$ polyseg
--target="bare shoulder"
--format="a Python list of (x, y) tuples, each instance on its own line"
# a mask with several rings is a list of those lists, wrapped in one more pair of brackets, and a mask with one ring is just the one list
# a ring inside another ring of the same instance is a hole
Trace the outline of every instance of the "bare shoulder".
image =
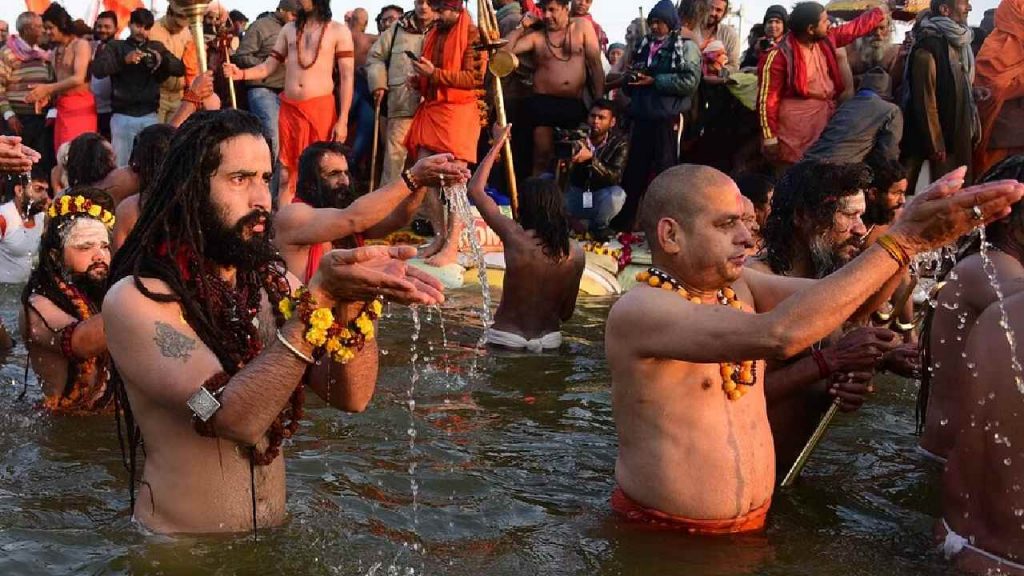
[(346, 24), (332, 20), (329, 25), (328, 29), (334, 37), (336, 41), (339, 45), (342, 44), (352, 45), (353, 39), (350, 28)]
[(762, 273), (773, 273), (768, 265), (763, 259), (759, 258), (751, 258), (746, 264), (746, 269), (753, 270)]
[[(127, 276), (114, 283), (108, 291), (104, 299), (102, 308), (104, 312), (105, 324), (108, 320), (115, 321), (136, 317), (173, 304), (157, 302), (142, 292), (136, 282), (135, 276)], [(145, 290), (155, 295), (167, 296), (174, 294), (164, 281), (151, 278), (143, 278), (138, 281)]]
[(127, 197), (119, 203), (115, 209), (115, 216), (117, 219), (128, 218), (137, 218), (139, 210), (139, 194), (135, 193)]
[(46, 326), (53, 330), (60, 330), (75, 320), (72, 316), (60, 308), (52, 301), (48, 298), (39, 294), (34, 294), (29, 297), (30, 310), (31, 312), (28, 316), (29, 321), (33, 323), (37, 317), (42, 320)]
[(581, 17), (572, 17), (570, 23), (574, 29), (585, 35), (596, 35), (595, 29), (592, 23), (589, 19)]

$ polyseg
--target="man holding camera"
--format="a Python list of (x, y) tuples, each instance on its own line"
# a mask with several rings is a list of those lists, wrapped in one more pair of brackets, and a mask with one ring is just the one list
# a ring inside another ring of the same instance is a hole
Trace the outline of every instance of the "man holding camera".
[(113, 147), (119, 167), (127, 165), (135, 137), (142, 129), (158, 122), (157, 112), (160, 104), (160, 86), (168, 77), (185, 75), (185, 68), (181, 60), (172, 55), (162, 43), (149, 40), (149, 33), (154, 24), (154, 17), (149, 10), (140, 7), (131, 13), (129, 21), (130, 37), (125, 40), (112, 40), (98, 50), (93, 63), (92, 74), (98, 78), (110, 77), (112, 86), (112, 114), (110, 123)]
[(611, 236), (610, 221), (621, 209), (627, 196), (620, 184), (629, 153), (629, 145), (625, 138), (613, 132), (616, 122), (613, 102), (602, 98), (592, 105), (588, 117), (589, 137), (572, 143), (572, 165), (569, 184), (565, 197), (567, 209), (574, 228), (578, 231), (588, 231), (595, 240), (604, 242)]

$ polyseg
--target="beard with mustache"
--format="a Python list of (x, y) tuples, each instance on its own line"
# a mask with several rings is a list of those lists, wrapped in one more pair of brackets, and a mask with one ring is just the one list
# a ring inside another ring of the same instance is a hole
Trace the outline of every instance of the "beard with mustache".
[(102, 262), (96, 262), (89, 266), (89, 267), (84, 273), (67, 273), (66, 281), (70, 284), (78, 288), (95, 307), (99, 308), (108, 289), (108, 285), (109, 265)]
[[(218, 265), (234, 267), (242, 271), (250, 271), (278, 258), (278, 253), (271, 241), (271, 213), (260, 209), (251, 211), (232, 226), (225, 225), (226, 216), (221, 209), (213, 205), (207, 197), (201, 210), (201, 222), (204, 239), (203, 254)], [(263, 232), (253, 232), (252, 226), (263, 223), (264, 228)]]
[(863, 69), (868, 70), (874, 67), (883, 65), (888, 47), (888, 43), (883, 40), (869, 37), (870, 38), (862, 38), (857, 40), (858, 44), (857, 49)]
[(809, 244), (810, 257), (815, 270), (815, 278), (819, 279), (829, 275), (839, 269), (849, 261), (839, 253), (842, 249), (851, 246), (860, 249), (862, 239), (856, 236), (838, 245), (834, 244), (826, 237), (829, 231), (813, 236)]
[(887, 206), (883, 201), (867, 202), (866, 210), (863, 219), (865, 223), (869, 223), (873, 225), (887, 225), (892, 223), (895, 219), (899, 210), (903, 208), (903, 204), (893, 207)]

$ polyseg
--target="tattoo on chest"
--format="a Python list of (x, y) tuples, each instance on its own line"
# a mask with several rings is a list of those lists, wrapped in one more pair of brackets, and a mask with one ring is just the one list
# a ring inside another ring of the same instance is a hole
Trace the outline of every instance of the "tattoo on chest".
[(157, 321), (155, 324), (156, 328), (156, 333), (154, 340), (160, 349), (162, 357), (180, 359), (184, 362), (190, 358), (192, 352), (197, 348), (197, 343), (195, 339), (188, 337), (174, 329), (171, 325), (164, 322)]

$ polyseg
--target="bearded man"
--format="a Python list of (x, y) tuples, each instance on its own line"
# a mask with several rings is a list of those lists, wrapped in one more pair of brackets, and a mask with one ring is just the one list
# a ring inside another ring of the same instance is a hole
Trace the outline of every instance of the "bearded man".
[(12, 200), (0, 205), (0, 283), (22, 283), (28, 280), (33, 264), (34, 255), (38, 253), (44, 226), (45, 210), (49, 203), (49, 185), (48, 176), (40, 169), (34, 169), (28, 177), (14, 182), (13, 188), (14, 196)]
[(112, 395), (108, 387), (108, 358), (100, 307), (106, 290), (110, 261), (110, 229), (114, 222), (112, 201), (107, 194), (97, 189), (82, 187), (73, 189), (54, 203), (49, 210), (50, 219), (39, 245), (39, 264), (33, 271), (22, 293), (21, 329), (28, 350), (29, 360), (43, 387), (45, 409), (57, 413), (88, 413), (110, 408)]
[(379, 238), (407, 224), (414, 214), (429, 186), (437, 186), (443, 180), (454, 182), (467, 176), (461, 167), (451, 170), (453, 157), (447, 153), (421, 159), (398, 180), (358, 198), (352, 186), (347, 159), (348, 150), (342, 143), (318, 142), (306, 149), (300, 158), (295, 202), (281, 208), (275, 221), (274, 241), (290, 271), (304, 282), (308, 282), (317, 270), (323, 254), (334, 248), (354, 248), (362, 245), (365, 238)]
[[(878, 67), (891, 75), (899, 50), (899, 46), (891, 41), (894, 33), (891, 16), (887, 16), (869, 35), (857, 39), (851, 44), (844, 48), (853, 78), (854, 89), (859, 89), (862, 76), (871, 69)], [(892, 86), (892, 91), (881, 95), (887, 97), (895, 92), (896, 87)]]
[(783, 168), (800, 160), (806, 150), (821, 134), (836, 108), (838, 99), (845, 89), (836, 50), (871, 32), (888, 16), (887, 7), (874, 8), (848, 23), (833, 27), (823, 6), (815, 2), (801, 2), (794, 7), (788, 22), (789, 32), (765, 57), (760, 65), (757, 106), (762, 132), (762, 149), (767, 159)]
[[(96, 103), (98, 130), (107, 140), (111, 140), (110, 123), (112, 112), (112, 89), (110, 77), (98, 78), (92, 77), (90, 81), (90, 89), (94, 96)], [(97, 52), (111, 40), (115, 38), (118, 31), (117, 15), (112, 11), (104, 11), (97, 16), (93, 27), (92, 55), (94, 60)]]
[[(345, 142), (347, 138), (349, 113), (353, 97), (355, 62), (352, 36), (347, 26), (333, 21), (329, 0), (299, 0), (299, 10), (295, 21), (287, 23), (282, 27), (270, 56), (260, 65), (244, 69), (230, 63), (224, 63), (224, 76), (234, 80), (262, 80), (274, 72), (281, 65), (285, 65), (285, 86), (280, 98), (279, 117), (279, 157), (281, 165), (281, 182), (278, 200), (280, 206), (290, 204), (295, 188), (294, 174), (297, 170), (299, 157), (303, 150), (314, 142), (329, 140)], [(338, 76), (337, 91), (333, 77), (336, 69)]]
[[(381, 294), (398, 302), (431, 304), (443, 300), (438, 283), (424, 274), (407, 270), (402, 260), (415, 254), (415, 249), (378, 247), (328, 252), (305, 290), (286, 270), (269, 238), (271, 200), (269, 186), (272, 170), (270, 143), (258, 118), (242, 111), (219, 111), (194, 114), (175, 134), (139, 220), (113, 262), (113, 285), (104, 303), (106, 333), (115, 367), (116, 400), (125, 417), (134, 518), (153, 531), (163, 533), (233, 532), (281, 524), (285, 518), (285, 482), (281, 443), (298, 428), (306, 384), (334, 407), (359, 412), (367, 406), (375, 386), (378, 359), (372, 333)], [(147, 447), (139, 499), (135, 499), (135, 455), (143, 438)]]
[(777, 276), (744, 269), (745, 253), (752, 240), (742, 221), (741, 193), (727, 176), (710, 168), (683, 164), (656, 177), (643, 201), (640, 221), (651, 246), (653, 267), (637, 279), (643, 281), (612, 306), (606, 327), (606, 349), (612, 382), (612, 405), (619, 440), (612, 508), (626, 519), (705, 535), (761, 530), (771, 501), (775, 475), (775, 458), (765, 405), (763, 358), (782, 359), (795, 355), (838, 328), (847, 318), (873, 308), (881, 300), (880, 287), (899, 277), (915, 253), (946, 244), (978, 224), (1004, 216), (1010, 204), (1019, 200), (1024, 190), (1017, 182), (987, 185), (957, 193), (963, 172), (955, 173), (910, 203), (884, 243), (875, 244), (835, 274), (818, 281)]
[(896, 220), (906, 203), (906, 194), (908, 186), (908, 181), (905, 168), (895, 159), (872, 159), (866, 163), (872, 174), (872, 181), (865, 191), (866, 208), (862, 219), (868, 230), (864, 244), (869, 245), (886, 233), (890, 225)]

